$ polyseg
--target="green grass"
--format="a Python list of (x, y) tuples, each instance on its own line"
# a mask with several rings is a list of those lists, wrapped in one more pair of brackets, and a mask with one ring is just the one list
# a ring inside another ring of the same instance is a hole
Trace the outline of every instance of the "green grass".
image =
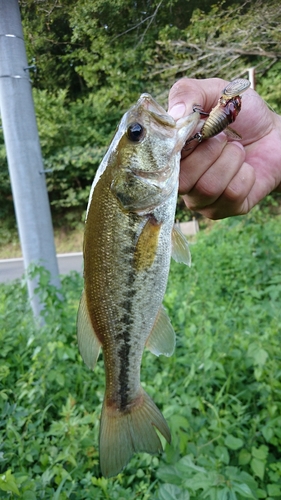
[(172, 442), (161, 455), (136, 454), (118, 478), (106, 479), (100, 477), (98, 458), (98, 440), (99, 420), (104, 388), (104, 374), (102, 357), (93, 373), (87, 369), (78, 353), (75, 328), (77, 306), (82, 286), (81, 276), (72, 274), (63, 278), (63, 301), (59, 302), (43, 270), (40, 275), (40, 291), (46, 302), (45, 325), (41, 328), (34, 325), (28, 304), (25, 285), (20, 282), (0, 286), (0, 340), (0, 498), (72, 500), (97, 499), (186, 500), (190, 499), (231, 500), (247, 498), (275, 500), (281, 498), (281, 327), (281, 216), (268, 216), (257, 208), (247, 216), (218, 222), (210, 232), (200, 233), (196, 244), (192, 245), (193, 264), (191, 269), (172, 262), (165, 304), (177, 334), (177, 348), (172, 358), (156, 357), (145, 351), (142, 367), (142, 383), (166, 417), (172, 432)]

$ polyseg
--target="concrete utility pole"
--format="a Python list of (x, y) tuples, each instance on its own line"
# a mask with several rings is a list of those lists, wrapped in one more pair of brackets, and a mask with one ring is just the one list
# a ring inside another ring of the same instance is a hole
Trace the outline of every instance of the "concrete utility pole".
[[(18, 0), (0, 0), (0, 108), (12, 188), (14, 202), (23, 256), (25, 270), (32, 263), (45, 266), (50, 272), (52, 284), (59, 288), (60, 286), (50, 209), (46, 185), (33, 101), (19, 8)], [(34, 314), (38, 316), (43, 306), (34, 292), (38, 281), (28, 279), (28, 289)]]

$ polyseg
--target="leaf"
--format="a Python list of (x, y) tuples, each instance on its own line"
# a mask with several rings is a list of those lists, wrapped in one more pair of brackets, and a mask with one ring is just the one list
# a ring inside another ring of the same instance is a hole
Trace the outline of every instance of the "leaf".
[(61, 386), (64, 386), (65, 382), (65, 378), (63, 374), (58, 372), (56, 378), (57, 383)]
[(172, 419), (171, 420), (171, 424), (170, 424), (172, 432), (178, 432), (180, 428), (185, 429), (186, 429), (189, 427), (189, 423), (187, 419), (184, 416), (176, 414), (175, 416), (174, 414)]
[(261, 347), (256, 343), (251, 343), (248, 347), (247, 356), (254, 359), (253, 360), (254, 364), (260, 366), (261, 368), (265, 364), (268, 357), (268, 353)]
[(251, 468), (256, 476), (257, 476), (262, 480), (263, 480), (265, 469), (265, 462), (262, 461), (256, 458), (253, 458), (251, 461), (250, 466), (251, 464)]
[(0, 479), (0, 489), (3, 491), (11, 492), (17, 494), (15, 495), (20, 495), (20, 493), (17, 486), (16, 481), (13, 475), (12, 474), (10, 469), (3, 474), (1, 474)]
[(176, 465), (176, 469), (181, 472), (186, 473), (188, 469), (189, 470), (192, 470), (198, 472), (206, 473), (207, 471), (202, 467), (195, 465), (190, 455), (188, 455), (179, 460), (179, 461)]
[(37, 500), (36, 494), (33, 491), (29, 490), (25, 490), (23, 494), (21, 498), (23, 499), (21, 500)]
[(243, 498), (249, 498), (256, 499), (256, 497), (251, 490), (247, 484), (239, 483), (233, 483), (232, 486), (235, 492), (239, 493)]
[(268, 448), (266, 445), (262, 445), (258, 448), (254, 447), (253, 446), (251, 452), (253, 457), (263, 461), (264, 460), (266, 460), (268, 453)]
[(190, 498), (188, 491), (182, 489), (177, 486), (170, 484), (163, 484), (165, 485), (161, 485), (158, 492), (158, 496), (159, 500), (172, 500), (170, 499), (177, 500), (189, 500)]
[(228, 449), (224, 446), (216, 446), (215, 451), (216, 456), (217, 456), (220, 461), (227, 465), (229, 464), (229, 460), (230, 460)]
[(217, 492), (216, 491), (216, 496), (217, 500), (228, 500), (229, 498), (229, 488), (226, 487), (222, 489)]
[(243, 442), (240, 438), (236, 438), (236, 437), (230, 434), (228, 434), (225, 439), (224, 442), (225, 444), (229, 449), (236, 450), (242, 447), (243, 446)]
[(238, 461), (239, 465), (245, 465), (249, 463), (251, 459), (251, 453), (245, 449), (243, 449), (239, 452)]
[(266, 491), (263, 490), (259, 488), (257, 490), (257, 496), (260, 500), (261, 499), (267, 498), (267, 494)]
[(0, 367), (0, 380), (2, 380), (8, 376), (10, 372), (9, 366), (4, 364), (1, 366)]
[(261, 431), (265, 440), (268, 442), (270, 442), (274, 434), (273, 430), (271, 426), (267, 425), (267, 426), (262, 427)]
[(201, 489), (205, 490), (209, 490), (213, 484), (214, 479), (211, 474), (207, 475), (202, 473), (196, 473), (192, 478), (188, 479), (185, 480), (184, 485), (195, 491)]
[(177, 485), (183, 484), (182, 483), (182, 475), (180, 474), (175, 466), (167, 466), (165, 467), (161, 467), (157, 472), (157, 477), (161, 479), (164, 482), (171, 483)]
[(281, 486), (278, 484), (268, 484), (267, 487), (268, 494), (273, 497), (281, 497)]
[(238, 476), (237, 481), (238, 482), (239, 482), (242, 484), (247, 484), (249, 487), (251, 491), (255, 491), (257, 487), (257, 483), (253, 476), (244, 471), (241, 471)]
[(64, 484), (68, 478), (67, 476), (63, 478), (58, 487), (53, 497), (53, 500), (59, 500), (61, 491), (64, 485)]

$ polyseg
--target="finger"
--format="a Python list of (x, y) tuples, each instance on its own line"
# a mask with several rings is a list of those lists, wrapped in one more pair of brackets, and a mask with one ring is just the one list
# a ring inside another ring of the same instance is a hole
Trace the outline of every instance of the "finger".
[[(228, 188), (231, 182), (240, 170), (245, 158), (245, 151), (238, 143), (227, 143), (223, 149), (220, 155), (212, 165), (201, 175), (192, 189), (187, 192), (188, 198), (189, 207), (195, 210), (201, 209), (214, 203)], [(229, 196), (231, 198), (231, 188)]]
[(184, 78), (174, 84), (169, 93), (169, 112), (176, 120), (192, 112), (194, 105), (200, 105), (208, 113), (216, 103), (217, 104), (218, 99), (227, 83), (226, 81), (216, 78), (199, 80)]
[(226, 135), (220, 133), (219, 135), (198, 145), (197, 140), (191, 141), (198, 146), (188, 157), (184, 155), (190, 151), (183, 151), (182, 156), (179, 183), (179, 194), (187, 194), (195, 185), (201, 177), (218, 159), (227, 143)]
[[(244, 162), (238, 172), (233, 178), (220, 197), (212, 204), (198, 210), (201, 214), (211, 219), (221, 219), (227, 217), (245, 214), (249, 212), (253, 205), (251, 202), (251, 193), (254, 187), (256, 179), (256, 176), (254, 168), (246, 162)], [(186, 204), (190, 209), (190, 201), (187, 195), (183, 197)]]

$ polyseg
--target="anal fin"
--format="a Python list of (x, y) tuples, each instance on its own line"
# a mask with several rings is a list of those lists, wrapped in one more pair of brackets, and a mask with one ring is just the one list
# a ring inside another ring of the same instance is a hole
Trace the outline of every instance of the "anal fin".
[(99, 355), (101, 344), (96, 335), (92, 325), (87, 306), (86, 300), (85, 289), (82, 294), (78, 311), (77, 322), (77, 330), (78, 344), (81, 355), (86, 365), (92, 370), (94, 369), (97, 360)]
[(173, 259), (177, 262), (187, 264), (185, 265), (191, 266), (191, 255), (187, 239), (185, 237), (181, 231), (179, 225), (180, 224), (174, 224), (172, 232), (172, 255)]
[(151, 332), (146, 342), (147, 349), (157, 356), (162, 354), (168, 357), (172, 355), (174, 351), (175, 347), (175, 333), (168, 316), (163, 306), (160, 307), (160, 308), (153, 327)]

